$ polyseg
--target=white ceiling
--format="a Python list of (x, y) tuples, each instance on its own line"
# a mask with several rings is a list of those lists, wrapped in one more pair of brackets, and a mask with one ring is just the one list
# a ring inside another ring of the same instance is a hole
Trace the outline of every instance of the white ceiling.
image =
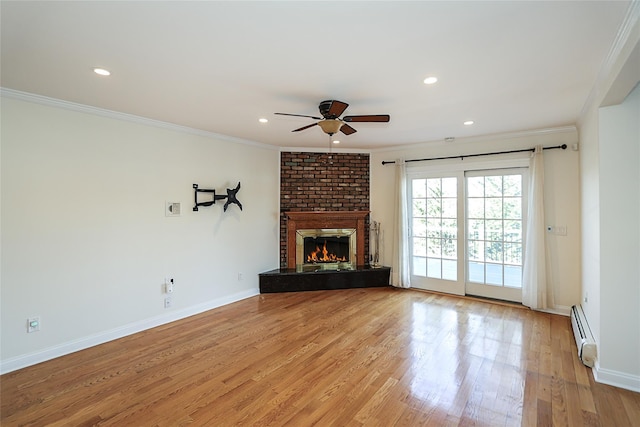
[[(630, 1), (561, 1), (331, 2), (180, 2), (133, 1), (119, 2), (13, 2), (1, 1), (1, 87), (140, 116), (251, 141), (286, 147), (326, 147), (329, 139), (318, 126), (295, 134), (290, 130), (314, 123), (311, 119), (273, 115), (275, 111), (318, 116), (318, 102), (335, 98), (351, 104), (344, 114), (391, 114), (390, 123), (354, 123), (357, 133), (341, 137), (341, 149), (369, 149), (463, 137), (548, 128), (575, 124), (627, 12)], [(91, 70), (99, 66), (111, 70), (111, 77), (98, 77)], [(434, 86), (423, 85), (423, 78), (434, 75), (440, 79)], [(270, 119), (268, 124), (257, 123), (260, 116)], [(463, 126), (464, 120), (475, 120), (474, 126)]]

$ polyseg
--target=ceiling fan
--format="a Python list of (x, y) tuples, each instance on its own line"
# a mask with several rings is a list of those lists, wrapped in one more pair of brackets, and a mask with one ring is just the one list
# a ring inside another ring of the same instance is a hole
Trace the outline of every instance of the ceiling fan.
[(320, 121), (318, 122), (295, 129), (291, 132), (297, 132), (319, 125), (326, 134), (333, 135), (339, 131), (346, 135), (354, 134), (357, 131), (347, 123), (360, 122), (389, 122), (391, 116), (387, 115), (359, 115), (345, 116), (340, 120), (340, 116), (347, 108), (349, 104), (336, 100), (324, 100), (319, 105), (319, 110), (322, 117), (298, 114), (280, 113), (274, 113), (277, 115), (282, 115), (313, 118)]

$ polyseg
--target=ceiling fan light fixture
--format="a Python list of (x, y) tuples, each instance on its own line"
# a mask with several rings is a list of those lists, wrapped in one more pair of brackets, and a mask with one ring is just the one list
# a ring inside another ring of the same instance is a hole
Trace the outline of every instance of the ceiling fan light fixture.
[(320, 121), (318, 124), (326, 134), (332, 135), (338, 132), (344, 123), (340, 120), (336, 119), (327, 119)]

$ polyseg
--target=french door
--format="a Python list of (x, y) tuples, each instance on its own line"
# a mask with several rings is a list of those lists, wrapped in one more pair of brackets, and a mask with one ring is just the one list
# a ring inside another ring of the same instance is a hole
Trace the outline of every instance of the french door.
[(408, 178), (410, 200), (409, 243), (410, 251), (411, 283), (413, 287), (461, 295), (468, 294), (512, 301), (521, 301), (522, 271), (526, 206), (527, 168), (464, 171), (445, 173), (421, 173)]
[(464, 278), (464, 258), (462, 249), (464, 240), (463, 225), (460, 221), (463, 216), (463, 204), (459, 202), (463, 195), (462, 188), (463, 174), (425, 175), (408, 180), (410, 187), (411, 203), (409, 227), (411, 259), (411, 286), (418, 288), (462, 295), (465, 291)]
[(522, 283), (525, 215), (526, 211), (526, 169), (502, 169), (487, 171), (469, 171), (465, 173), (466, 205), (466, 293), (474, 295), (519, 302), (522, 300)]

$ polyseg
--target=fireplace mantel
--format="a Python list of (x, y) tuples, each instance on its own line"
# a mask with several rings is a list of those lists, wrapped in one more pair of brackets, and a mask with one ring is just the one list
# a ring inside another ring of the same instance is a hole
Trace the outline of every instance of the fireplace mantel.
[(365, 265), (365, 220), (370, 211), (308, 211), (304, 212), (287, 212), (287, 268), (296, 268), (296, 255), (295, 251), (296, 243), (296, 231), (300, 229), (344, 228), (352, 228), (356, 229), (357, 240), (356, 245), (356, 265), (360, 266)]

